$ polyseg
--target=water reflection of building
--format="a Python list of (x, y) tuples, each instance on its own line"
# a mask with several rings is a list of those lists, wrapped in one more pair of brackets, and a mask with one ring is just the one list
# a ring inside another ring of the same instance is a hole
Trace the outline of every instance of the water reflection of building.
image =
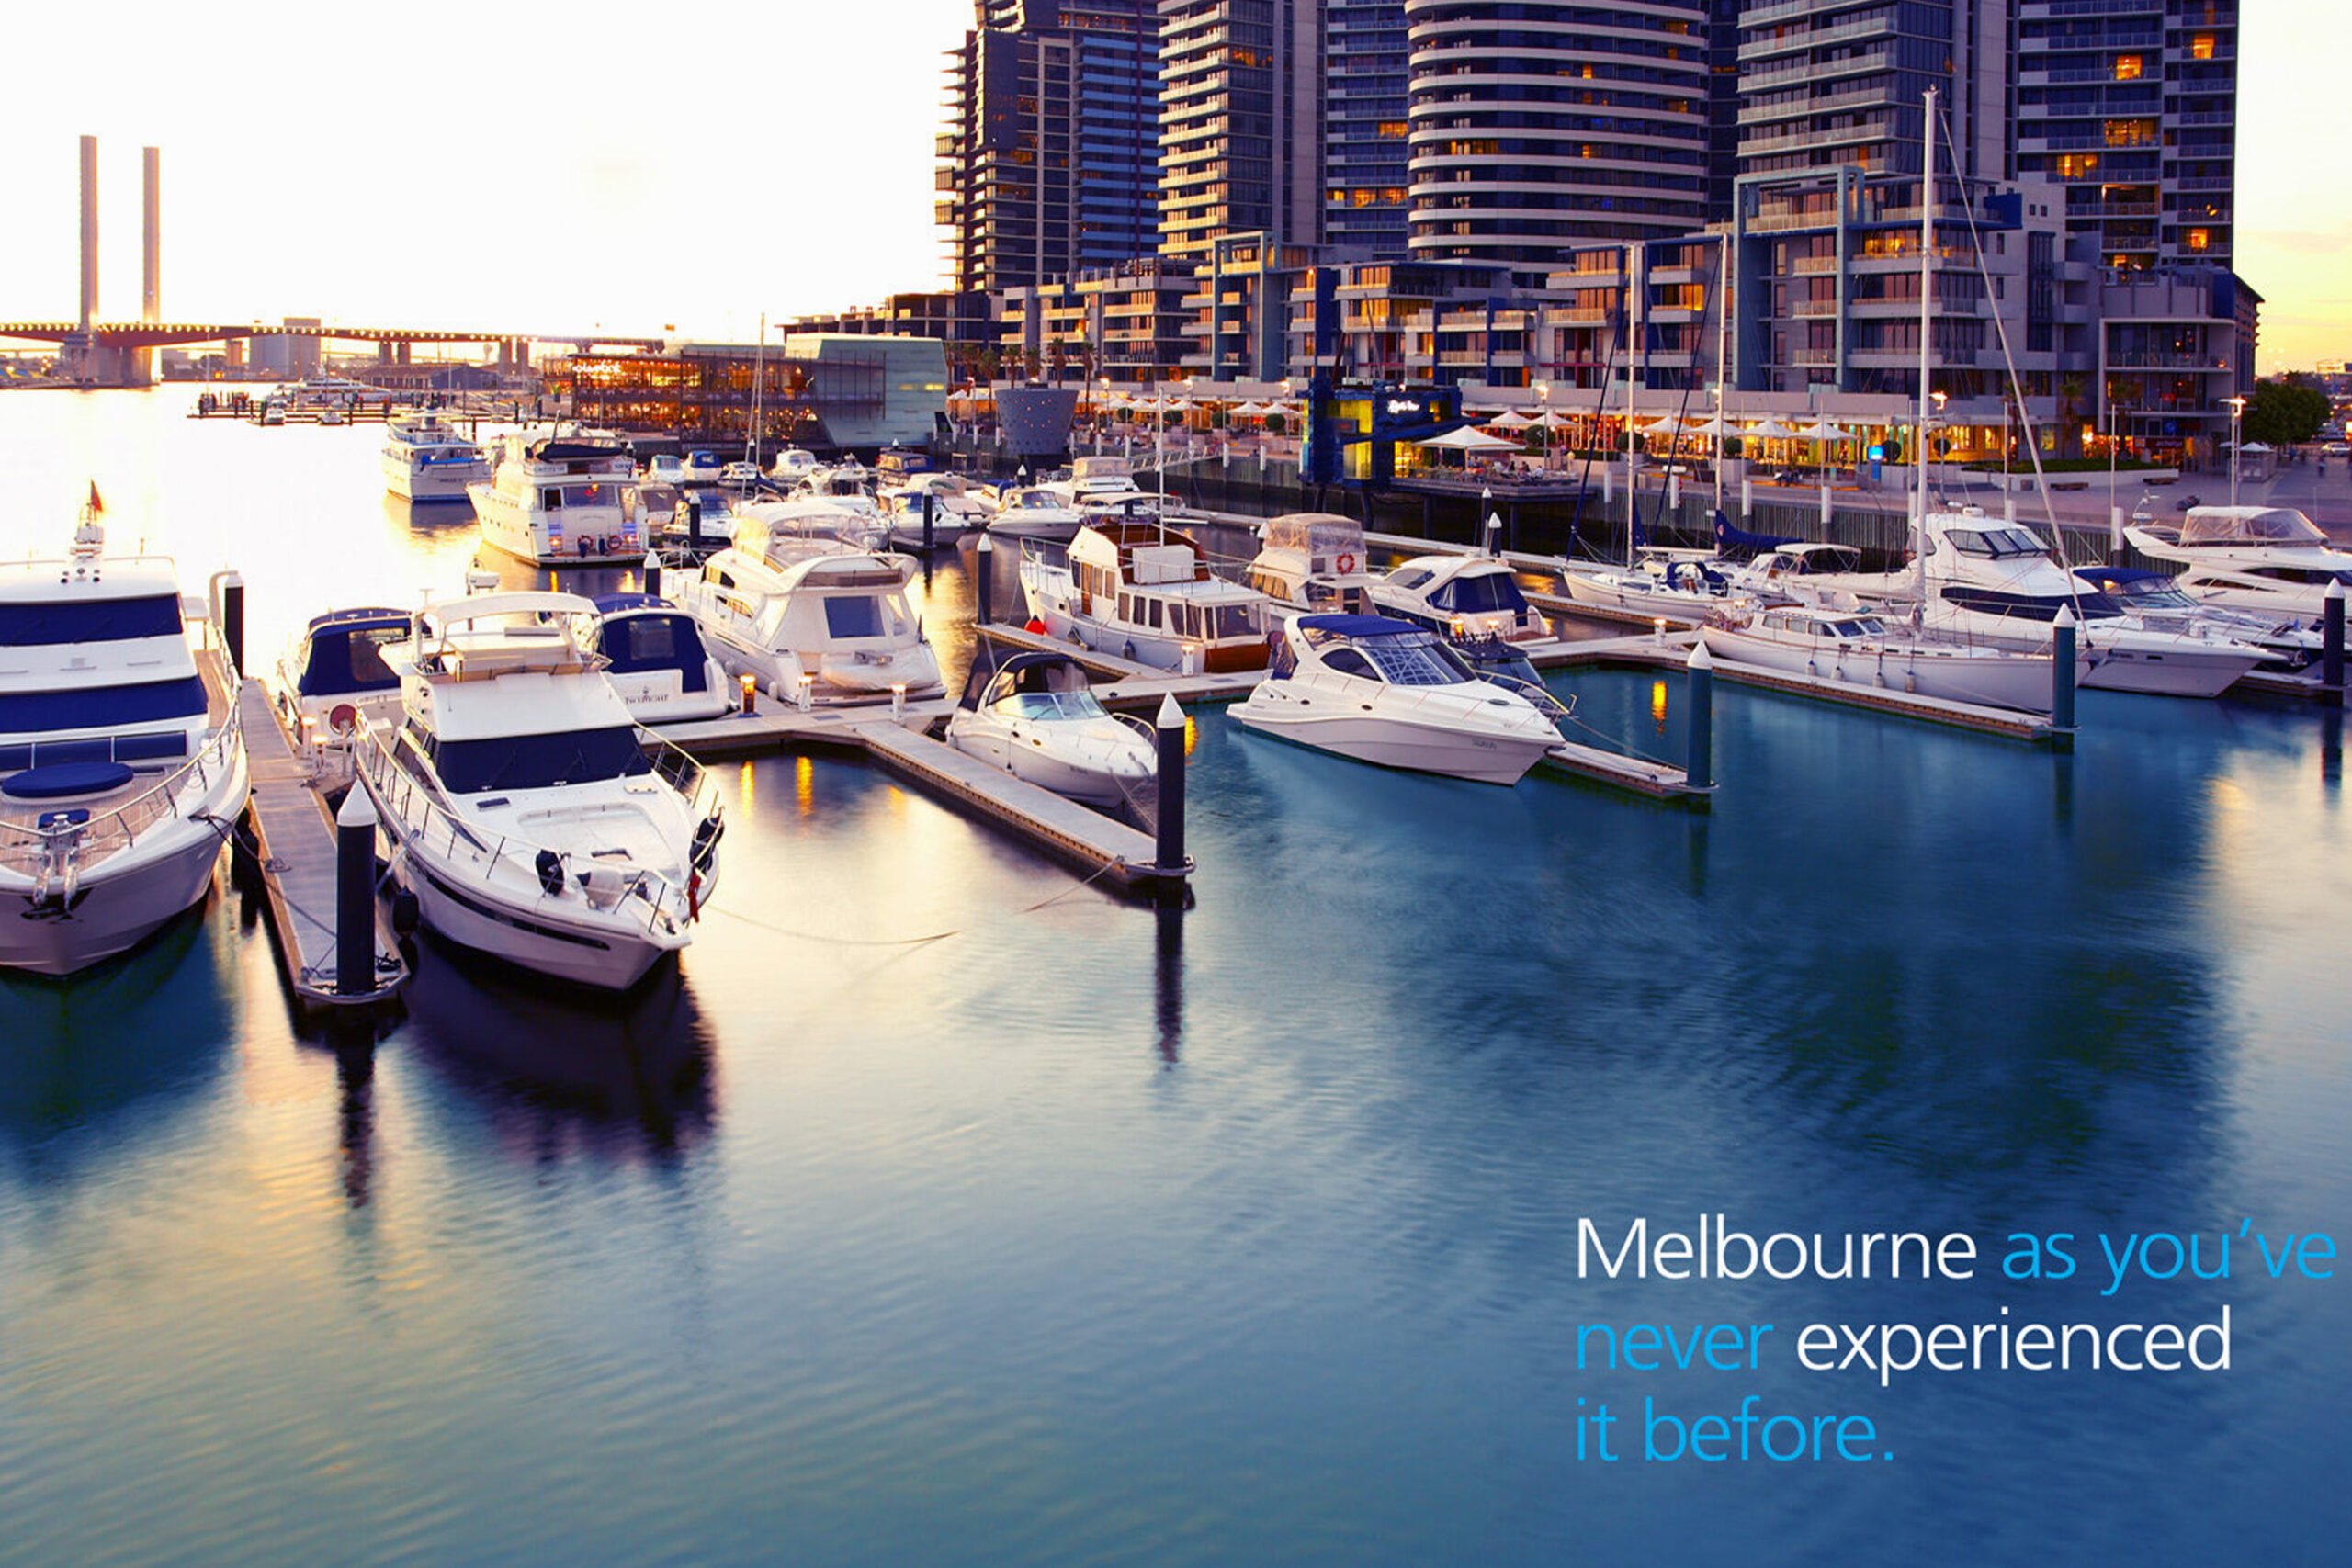
[(718, 445), (741, 444), (751, 433), (755, 403), (763, 448), (789, 445), (821, 450), (926, 443), (944, 416), (947, 380), (944, 344), (934, 338), (809, 333), (787, 335), (780, 349), (763, 351), (756, 345), (677, 343), (660, 352), (578, 354), (550, 367), (549, 381), (569, 395), (574, 416), (590, 424), (625, 430), (658, 430)]

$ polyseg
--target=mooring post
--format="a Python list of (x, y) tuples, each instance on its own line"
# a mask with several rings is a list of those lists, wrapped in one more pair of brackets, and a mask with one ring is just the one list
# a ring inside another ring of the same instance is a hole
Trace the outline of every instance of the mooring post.
[(2064, 737), (2075, 728), (2075, 694), (2076, 624), (2070, 608), (2062, 605), (2053, 622), (2052, 724), (2064, 745)]
[(336, 890), (336, 993), (345, 997), (370, 996), (377, 988), (375, 975), (375, 845), (378, 817), (365, 785), (354, 782), (336, 815), (337, 869)]
[(244, 587), (239, 573), (229, 571), (221, 574), (218, 580), (220, 587), (219, 622), (221, 637), (233, 671), (241, 677), (244, 671)]
[(1753, 507), (1753, 479), (1744, 475), (1740, 481), (1740, 502), (1742, 522), (1745, 525), (1752, 516)]
[(1702, 789), (1712, 786), (1712, 684), (1713, 659), (1702, 637), (1694, 646), (1687, 660), (1689, 716), (1687, 745), (1686, 779), (1690, 787)]
[(1498, 538), (1503, 523), (1498, 513), (1489, 513), (1485, 523), (1485, 541), (1486, 552), (1488, 557), (1498, 558), (1500, 553)]
[(934, 521), (936, 496), (927, 489), (922, 495), (922, 537), (926, 558), (934, 547)]
[(649, 550), (644, 565), (643, 572), (644, 591), (648, 596), (659, 598), (662, 592), (662, 568), (658, 554)]
[(702, 521), (702, 502), (699, 496), (688, 498), (684, 503), (686, 508), (689, 543), (695, 555), (699, 556), (703, 546)]
[(2326, 689), (2322, 699), (2327, 705), (2340, 707), (2344, 701), (2346, 593), (2340, 581), (2329, 583), (2323, 599), (2323, 625), (2322, 680)]
[(992, 563), (993, 547), (990, 536), (983, 531), (975, 547), (975, 569), (978, 623), (981, 627), (992, 624)]
[(1158, 869), (1168, 875), (1181, 873), (1184, 867), (1185, 759), (1184, 740), (1186, 725), (1184, 713), (1171, 694), (1165, 695), (1156, 718), (1158, 795), (1157, 850)]

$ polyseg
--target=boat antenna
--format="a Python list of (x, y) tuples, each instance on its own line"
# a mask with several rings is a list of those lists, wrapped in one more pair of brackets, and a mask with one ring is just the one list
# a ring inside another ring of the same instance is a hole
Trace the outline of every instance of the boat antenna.
[(1928, 474), (1928, 457), (1932, 343), (1936, 171), (1935, 139), (1937, 89), (1930, 86), (1924, 93), (1922, 134), (1923, 169), (1921, 193), (1919, 371), (1917, 449), (1915, 456), (1917, 479), (1913, 513), (1912, 592), (1923, 604), (1926, 599), (1925, 558)]

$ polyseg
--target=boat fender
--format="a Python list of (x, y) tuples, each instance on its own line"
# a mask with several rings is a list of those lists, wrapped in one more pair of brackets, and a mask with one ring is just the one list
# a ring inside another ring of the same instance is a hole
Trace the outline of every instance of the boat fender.
[(1024, 629), (1034, 635), (1044, 636), (1047, 629), (1046, 623), (1040, 618), (1032, 617), (1026, 624)]
[(549, 897), (560, 896), (564, 888), (564, 881), (562, 857), (552, 850), (541, 849), (536, 857), (535, 867), (544, 894)]
[(392, 928), (397, 936), (405, 937), (414, 934), (420, 921), (420, 907), (416, 894), (411, 889), (401, 887), (393, 890), (390, 896), (390, 917)]
[(1351, 554), (1343, 553), (1337, 556), (1336, 566), (1338, 575), (1345, 576), (1351, 574), (1355, 569), (1355, 559)]
[(693, 836), (692, 865), (698, 870), (709, 864), (725, 829), (724, 820), (715, 812), (697, 824)]
[(588, 557), (594, 553), (595, 541), (593, 536), (582, 535), (579, 542), (579, 553), (583, 558)]

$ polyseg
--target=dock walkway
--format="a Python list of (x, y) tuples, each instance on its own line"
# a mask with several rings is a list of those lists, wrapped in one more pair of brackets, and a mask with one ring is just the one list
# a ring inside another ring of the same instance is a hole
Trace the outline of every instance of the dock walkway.
[(407, 980), (407, 967), (378, 907), (374, 985), (356, 996), (339, 991), (336, 970), (337, 847), (334, 828), (310, 769), (296, 753), (258, 677), (243, 678), (235, 697), (252, 778), (248, 819), (270, 913), (292, 990), (305, 1007), (361, 1005), (383, 999)]

